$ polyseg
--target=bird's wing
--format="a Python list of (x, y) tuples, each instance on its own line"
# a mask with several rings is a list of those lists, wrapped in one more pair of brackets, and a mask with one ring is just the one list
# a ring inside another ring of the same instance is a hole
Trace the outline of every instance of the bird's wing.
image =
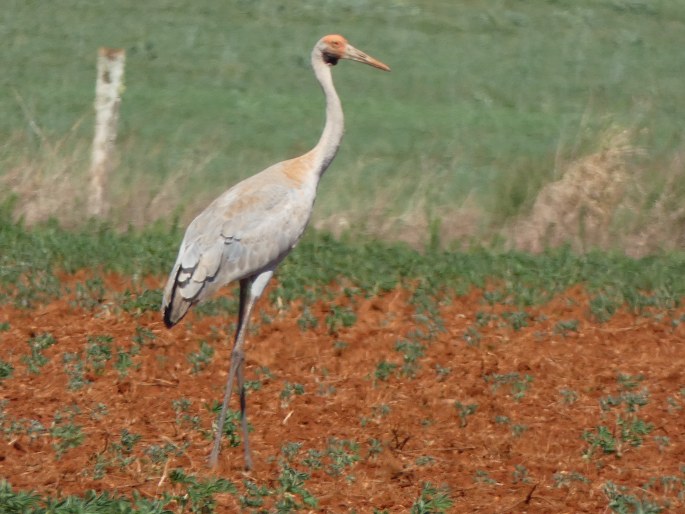
[(298, 241), (308, 222), (311, 205), (300, 191), (278, 181), (252, 180), (248, 179), (229, 190), (217, 199), (190, 224), (186, 232), (175, 265), (166, 285), (163, 303), (167, 324), (175, 324), (193, 304), (209, 296), (224, 285), (276, 266)]

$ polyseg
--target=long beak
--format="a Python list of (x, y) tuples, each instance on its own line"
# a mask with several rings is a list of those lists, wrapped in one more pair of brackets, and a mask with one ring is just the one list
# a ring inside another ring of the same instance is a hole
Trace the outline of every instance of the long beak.
[(357, 61), (362, 63), (367, 64), (382, 70), (386, 71), (390, 71), (390, 67), (378, 60), (355, 48), (349, 44), (347, 44), (345, 53), (341, 58)]

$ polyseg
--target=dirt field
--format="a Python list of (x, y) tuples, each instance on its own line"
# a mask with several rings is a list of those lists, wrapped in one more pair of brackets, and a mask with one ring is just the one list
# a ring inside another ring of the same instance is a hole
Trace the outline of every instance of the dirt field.
[[(685, 338), (685, 309), (636, 315), (621, 310), (603, 324), (589, 316), (589, 296), (580, 288), (570, 290), (545, 305), (523, 309), (484, 301), (483, 290), (440, 302), (435, 313), (418, 315), (408, 292), (399, 290), (375, 298), (350, 297), (332, 286), (331, 298), (311, 305), (305, 318), (300, 303), (279, 309), (261, 300), (247, 344), (248, 411), (255, 470), (245, 475), (241, 447), (225, 443), (217, 472), (206, 470), (213, 418), (205, 405), (221, 399), (228, 367), (233, 316), (189, 316), (173, 330), (165, 330), (158, 312), (127, 312), (112, 298), (132, 285), (111, 274), (104, 279), (106, 296), (94, 306), (78, 305), (76, 292), (86, 275), (63, 277), (73, 293), (31, 311), (0, 305), (2, 360), (14, 367), (13, 375), (0, 381), (0, 398), (6, 400), (0, 423), (4, 437), (0, 446), (0, 474), (17, 490), (31, 490), (54, 496), (84, 493), (87, 489), (152, 498), (180, 490), (169, 476), (176, 467), (200, 480), (220, 476), (235, 483), (239, 493), (216, 493), (217, 512), (249, 510), (239, 498), (246, 495), (245, 480), (276, 492), (284, 463), (310, 475), (303, 486), (319, 503), (303, 510), (316, 512), (408, 512), (428, 481), (454, 502), (448, 512), (607, 512), (618, 506), (661, 506), (666, 513), (685, 510)], [(26, 343), (48, 332), (55, 341), (34, 350)], [(57, 429), (79, 426), (81, 438)], [(147, 288), (159, 288), (159, 279), (148, 279)], [(264, 509), (276, 501), (264, 496)]]

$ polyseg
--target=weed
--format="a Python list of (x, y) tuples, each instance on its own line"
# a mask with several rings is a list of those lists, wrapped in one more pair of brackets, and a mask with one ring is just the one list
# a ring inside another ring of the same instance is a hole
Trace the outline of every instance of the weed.
[(192, 373), (196, 374), (207, 367), (208, 364), (212, 361), (214, 353), (214, 348), (205, 341), (201, 341), (199, 351), (190, 353), (187, 357), (188, 361), (191, 363), (192, 369)]
[(511, 427), (512, 431), (512, 435), (515, 437), (519, 437), (529, 429), (530, 428), (526, 425), (522, 424), (513, 424)]
[(369, 446), (368, 457), (372, 459), (381, 454), (383, 450), (383, 446), (382, 442), (378, 439), (374, 438), (370, 438), (367, 442)]
[(398, 365), (387, 361), (383, 360), (378, 363), (374, 372), (375, 378), (382, 381), (387, 381), (395, 370), (398, 368)]
[(186, 489), (186, 493), (175, 496), (176, 502), (181, 506), (184, 511), (187, 506), (192, 513), (197, 513), (214, 512), (216, 505), (216, 501), (213, 496), (217, 493), (227, 493), (236, 494), (237, 490), (234, 484), (226, 479), (216, 478), (210, 478), (206, 480), (200, 480), (192, 475), (188, 475), (181, 469), (175, 469), (169, 475), (170, 480), (174, 483), (183, 485)]
[(627, 391), (629, 391), (637, 388), (644, 379), (645, 378), (643, 374), (633, 375), (618, 373), (617, 380), (621, 388)]
[[(240, 412), (227, 408), (225, 420), (223, 428), (223, 437), (227, 439), (230, 447), (235, 447), (239, 446), (242, 440), (241, 433), (241, 416)], [(221, 409), (221, 405), (218, 401), (214, 401), (209, 411), (215, 414), (217, 419)], [(248, 432), (252, 431), (252, 426), (248, 422)], [(197, 418), (197, 422), (195, 425), (196, 429), (199, 425), (199, 418)]]
[(497, 481), (490, 477), (488, 472), (484, 470), (477, 470), (473, 479), (475, 483), (480, 483), (490, 485), (497, 485)]
[[(135, 334), (131, 340), (135, 343), (136, 347), (143, 347), (147, 342), (155, 340), (156, 336), (150, 329), (140, 326), (136, 326)], [(138, 355), (138, 349), (136, 348), (136, 351), (130, 350), (133, 355)]]
[(85, 283), (77, 283), (75, 290), (75, 297), (72, 304), (77, 307), (86, 310), (92, 310), (94, 309), (103, 303), (105, 295), (105, 288), (103, 280), (99, 277), (94, 277), (85, 281)]
[(305, 306), (302, 311), (301, 315), (298, 319), (297, 323), (301, 331), (311, 330), (318, 326), (318, 319), (312, 314), (311, 309), (307, 306)]
[(69, 378), (68, 385), (68, 389), (73, 390), (78, 390), (90, 383), (85, 376), (85, 363), (81, 358), (79, 353), (66, 352), (62, 355), (62, 359), (65, 372)]
[(244, 479), (243, 482), (245, 494), (239, 496), (240, 505), (244, 508), (253, 507), (261, 507), (264, 503), (264, 498), (269, 496), (274, 493), (265, 486), (259, 486), (251, 480)]
[(63, 411), (57, 411), (54, 416), (54, 420), (50, 430), (50, 434), (53, 439), (53, 447), (56, 453), (57, 459), (60, 459), (63, 454), (70, 449), (80, 446), (84, 442), (85, 437), (80, 426), (73, 423), (73, 419), (79, 412), (78, 407), (74, 406)]
[(55, 338), (49, 333), (44, 333), (39, 335), (31, 337), (28, 342), (31, 352), (30, 356), (23, 356), (21, 360), (28, 366), (29, 372), (35, 374), (39, 374), (42, 367), (49, 361), (42, 353), (42, 351), (57, 343)]
[(428, 466), (434, 463), (435, 462), (435, 458), (431, 456), (425, 455), (426, 456), (421, 456), (416, 459), (415, 461), (416, 465), (421, 466)]
[(134, 315), (139, 316), (146, 312), (156, 312), (159, 308), (162, 298), (162, 294), (161, 290), (145, 290), (139, 293), (132, 292), (128, 288), (122, 295), (120, 302), (122, 309), (126, 312)]
[(188, 426), (192, 429), (198, 429), (200, 425), (200, 420), (199, 416), (190, 414), (190, 408), (192, 405), (192, 401), (186, 398), (181, 398), (176, 400), (172, 400), (172, 407), (175, 413), (175, 423), (180, 426)]
[(521, 483), (525, 483), (523, 484), (531, 483), (531, 480), (529, 476), (527, 468), (521, 464), (517, 464), (512, 474), (513, 484)]
[(134, 366), (133, 359), (133, 353), (125, 351), (121, 348), (117, 348), (117, 357), (114, 366), (118, 373), (120, 377), (124, 377), (128, 375), (128, 369)]
[(435, 368), (436, 373), (438, 381), (443, 381), (448, 377), (452, 370), (452, 368), (450, 367), (443, 367), (438, 363), (436, 363)]
[(570, 332), (578, 332), (579, 322), (577, 319), (570, 319), (568, 320), (561, 320), (556, 323), (554, 327), (553, 332), (560, 335), (565, 336)]
[(96, 375), (102, 375), (103, 373), (106, 362), (110, 360), (112, 356), (112, 352), (111, 348), (113, 339), (110, 335), (102, 335), (98, 336), (87, 336), (86, 358), (92, 369)]
[(621, 514), (626, 513), (657, 514), (663, 511), (663, 507), (645, 497), (640, 498), (630, 495), (627, 487), (619, 486), (608, 480), (601, 488), (609, 501), (608, 507), (613, 511)]
[(570, 487), (572, 483), (590, 484), (591, 482), (588, 478), (583, 475), (579, 473), (574, 471), (575, 472), (557, 472), (553, 474), (554, 483), (556, 488), (566, 487)]
[(304, 394), (304, 386), (301, 384), (292, 384), (286, 380), (280, 394), (281, 404), (286, 407), (290, 402), (294, 394), (295, 395), (300, 395)]
[(342, 440), (335, 438), (330, 438), (326, 449), (325, 454), (328, 459), (329, 463), (324, 469), (327, 474), (334, 477), (341, 476), (344, 469), (353, 465), (359, 460), (359, 446), (357, 442), (349, 440)]
[(472, 346), (475, 347), (479, 345), (482, 336), (476, 327), (470, 326), (466, 330), (462, 336), (468, 346)]
[(13, 374), (14, 368), (11, 364), (0, 359), (0, 381), (10, 378)]
[(559, 391), (562, 398), (563, 403), (567, 405), (571, 405), (575, 403), (578, 399), (578, 395), (575, 391), (565, 388), (563, 388)]
[(437, 488), (430, 482), (426, 482), (422, 484), (419, 496), (412, 505), (410, 511), (411, 514), (430, 514), (443, 513), (447, 511), (453, 506), (453, 502), (449, 497), (449, 492), (447, 486)]
[(524, 311), (516, 311), (512, 312), (503, 312), (501, 316), (509, 322), (514, 330), (517, 331), (524, 327), (528, 326), (528, 322), (530, 318), (530, 315)]
[(190, 444), (190, 441), (182, 443), (184, 444), (180, 446), (173, 443), (168, 442), (162, 446), (156, 445), (150, 445), (144, 450), (144, 454), (147, 455), (151, 462), (155, 465), (159, 465), (163, 464), (172, 456), (179, 456), (183, 455)]
[(418, 359), (423, 356), (426, 348), (422, 343), (414, 341), (400, 340), (395, 344), (395, 350), (403, 354), (403, 364), (401, 370), (401, 375), (412, 378), (415, 377), (419, 369)]
[(329, 334), (337, 334), (341, 327), (348, 328), (352, 326), (356, 323), (357, 319), (356, 313), (351, 308), (333, 305), (330, 309), (330, 313), (326, 317), (326, 324)]
[(459, 401), (455, 401), (455, 407), (457, 411), (460, 421), (460, 427), (463, 428), (467, 426), (467, 418), (475, 413), (478, 407), (478, 404), (470, 404), (464, 405)]
[(491, 383), (492, 391), (496, 391), (504, 384), (510, 385), (510, 387), (514, 400), (519, 401), (525, 396), (525, 394), (533, 380), (531, 376), (526, 374), (522, 379), (518, 373), (514, 372), (513, 373), (501, 374), (494, 373), (484, 376), (486, 383)]
[[(288, 512), (309, 507), (310, 508), (316, 508), (318, 504), (317, 500), (305, 487), (305, 482), (311, 477), (307, 473), (296, 470), (284, 461), (280, 462), (280, 473), (278, 479), (278, 487), (274, 494), (277, 497), (276, 508), (278, 512)], [(297, 500), (299, 498), (302, 503)]]

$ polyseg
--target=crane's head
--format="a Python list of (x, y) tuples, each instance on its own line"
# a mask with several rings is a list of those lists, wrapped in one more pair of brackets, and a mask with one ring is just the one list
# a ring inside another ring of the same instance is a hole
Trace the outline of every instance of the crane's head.
[(334, 34), (325, 36), (317, 43), (316, 47), (321, 53), (324, 62), (330, 66), (336, 65), (339, 59), (345, 59), (357, 61), (377, 68), (386, 71), (391, 71), (388, 66), (374, 58), (355, 48), (341, 35)]

